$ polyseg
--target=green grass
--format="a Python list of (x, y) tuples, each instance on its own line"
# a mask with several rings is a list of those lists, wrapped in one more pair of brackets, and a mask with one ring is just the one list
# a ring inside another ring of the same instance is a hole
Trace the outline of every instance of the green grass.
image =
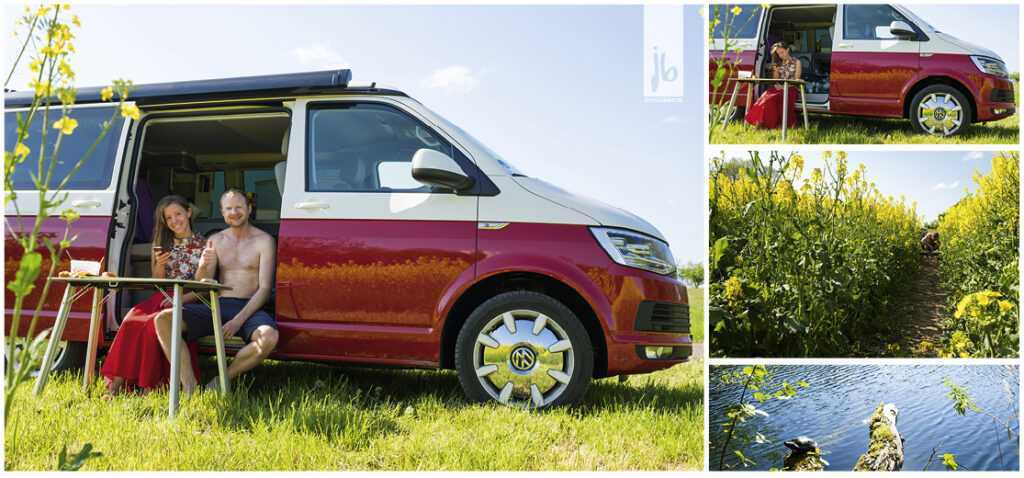
[(689, 301), (691, 329), (692, 339), (694, 343), (704, 343), (704, 303), (705, 297), (703, 288), (692, 287), (687, 289)]
[[(579, 407), (535, 413), (496, 405), (468, 403), (453, 372), (343, 368), (308, 363), (268, 361), (242, 377), (233, 393), (226, 400), (211, 392), (183, 398), (178, 418), (168, 421), (166, 391), (121, 396), (106, 404), (98, 399), (104, 388), (98, 382), (83, 394), (80, 373), (55, 376), (41, 398), (31, 396), (32, 381), (21, 387), (5, 424), (5, 470), (54, 470), (62, 444), (75, 453), (88, 443), (104, 455), (87, 461), (82, 470), (686, 470), (699, 470), (703, 463), (703, 362), (695, 361), (620, 383), (614, 378), (593, 381)], [(215, 374), (214, 360), (205, 357), (201, 363), (204, 376)]]
[[(965, 134), (949, 138), (914, 133), (910, 121), (903, 119), (890, 119), (818, 114), (808, 114), (809, 130), (804, 130), (802, 114), (798, 112), (799, 127), (787, 129), (786, 144), (999, 144), (1019, 144), (1019, 111), (1013, 116), (994, 122), (972, 124)], [(732, 121), (722, 132), (720, 124), (710, 126), (710, 144), (738, 144), (781, 143), (781, 129), (756, 131), (744, 121)], [(1020, 87), (1015, 83), (1015, 103), (1020, 106)]]

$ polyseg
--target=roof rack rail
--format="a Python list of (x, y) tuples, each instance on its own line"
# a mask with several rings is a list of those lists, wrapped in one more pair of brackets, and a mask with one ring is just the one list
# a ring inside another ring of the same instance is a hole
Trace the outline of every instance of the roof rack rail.
[[(128, 100), (143, 105), (179, 100), (201, 100), (224, 99), (251, 96), (255, 94), (285, 94), (339, 91), (345, 89), (352, 79), (351, 70), (346, 69), (240, 77), (136, 85), (134, 90), (128, 95)], [(22, 92), (5, 93), (4, 102), (6, 108), (32, 105), (33, 91)], [(104, 87), (88, 87), (77, 90), (76, 103), (94, 103), (101, 102), (101, 92)], [(57, 104), (60, 101), (54, 98), (53, 103)]]

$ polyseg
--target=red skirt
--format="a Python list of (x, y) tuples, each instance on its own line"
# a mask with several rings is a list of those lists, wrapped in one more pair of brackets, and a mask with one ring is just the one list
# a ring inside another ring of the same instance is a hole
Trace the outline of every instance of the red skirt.
[[(122, 376), (125, 380), (125, 386), (136, 386), (146, 389), (156, 388), (167, 384), (170, 373), (170, 365), (163, 351), (156, 333), (154, 319), (161, 310), (160, 304), (165, 298), (163, 294), (157, 293), (148, 299), (132, 308), (125, 317), (108, 352), (100, 373), (109, 379)], [(196, 340), (187, 343), (193, 370), (198, 381), (199, 375)]]
[[(748, 123), (757, 126), (759, 122), (761, 127), (771, 129), (781, 127), (782, 119), (783, 89), (772, 87), (767, 90), (748, 111), (745, 116), (745, 119)], [(795, 111), (795, 105), (798, 93), (795, 87), (789, 87), (788, 102), (787, 127), (794, 127), (798, 125), (798, 121)]]

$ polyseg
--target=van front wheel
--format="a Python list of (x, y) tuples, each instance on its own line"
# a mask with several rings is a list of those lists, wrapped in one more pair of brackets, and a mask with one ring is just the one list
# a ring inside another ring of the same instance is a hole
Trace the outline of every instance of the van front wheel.
[(475, 401), (497, 401), (506, 405), (536, 409), (573, 405), (582, 397), (592, 376), (594, 355), (587, 332), (573, 312), (557, 300), (539, 293), (524, 291), (502, 293), (488, 300), (475, 309), (461, 329), (456, 343), (455, 363), (461, 385), (468, 396)]
[(961, 134), (968, 129), (971, 121), (972, 113), (970, 104), (964, 95), (954, 88), (946, 85), (933, 85), (923, 89), (915, 95), (912, 101), (910, 111), (910, 119), (914, 130), (919, 133), (925, 133), (940, 136), (951, 136)]

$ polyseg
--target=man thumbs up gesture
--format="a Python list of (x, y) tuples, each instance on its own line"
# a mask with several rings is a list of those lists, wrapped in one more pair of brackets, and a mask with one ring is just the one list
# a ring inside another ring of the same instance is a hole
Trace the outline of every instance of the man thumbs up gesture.
[(206, 278), (212, 278), (215, 274), (217, 259), (217, 254), (212, 236), (208, 241), (206, 246), (201, 255), (196, 276), (197, 281)]

